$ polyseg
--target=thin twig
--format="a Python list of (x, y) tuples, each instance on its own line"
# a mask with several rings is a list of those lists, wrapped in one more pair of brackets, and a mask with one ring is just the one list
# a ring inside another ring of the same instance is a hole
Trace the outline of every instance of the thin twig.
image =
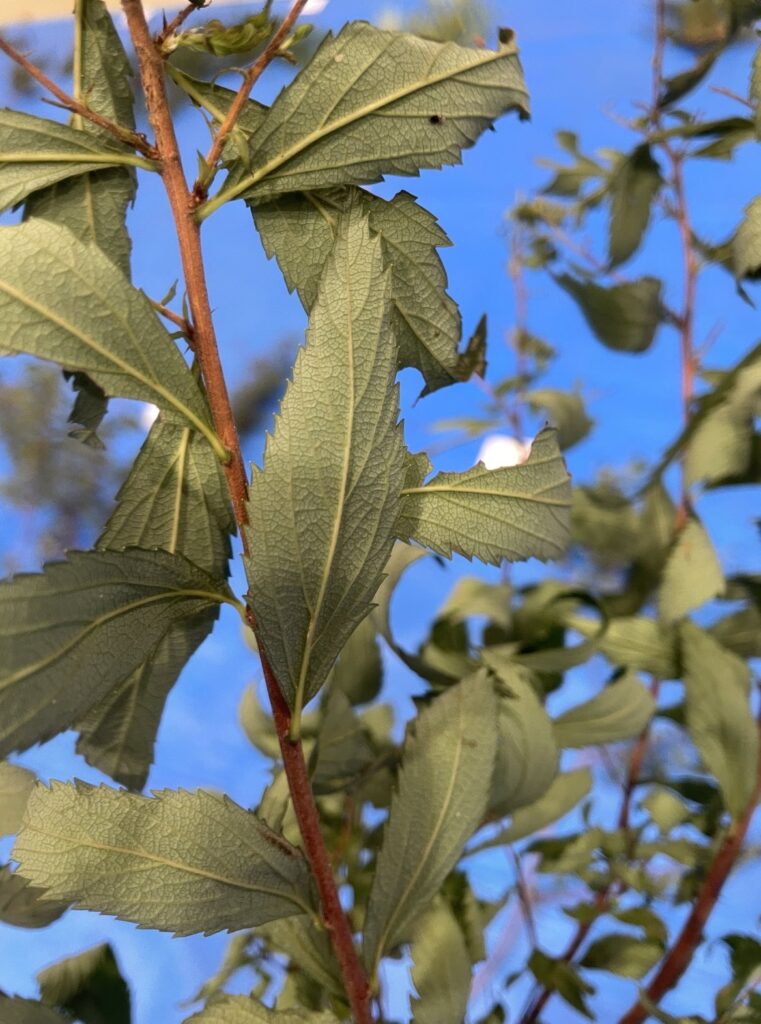
[(207, 0), (207, 2), (202, 4), (191, 2), (172, 19), (167, 23), (165, 23), (161, 31), (155, 36), (155, 44), (158, 49), (163, 51), (163, 47), (166, 40), (177, 32), (188, 18), (194, 13), (208, 6), (211, 0)]
[(242, 83), (219, 128), (205, 159), (205, 164), (208, 169), (209, 180), (198, 179), (193, 188), (193, 194), (198, 205), (206, 199), (211, 182), (226, 141), (247, 103), (251, 90), (269, 64), (275, 57), (283, 42), (306, 5), (307, 0), (294, 0), (292, 7), (265, 48), (257, 59), (245, 72)]
[[(680, 980), (692, 961), (695, 951), (702, 940), (704, 926), (718, 900), (724, 885), (739, 857), (754, 812), (761, 796), (761, 755), (758, 762), (756, 782), (752, 796), (744, 813), (729, 831), (722, 842), (701, 886), (689, 916), (675, 942), (666, 955), (652, 981), (647, 987), (646, 995), (651, 1004), (656, 1005)], [(637, 1001), (621, 1019), (619, 1024), (642, 1024), (650, 1014), (642, 1004)]]
[(149, 298), (149, 300), (152, 306), (159, 314), (172, 323), (185, 335), (192, 347), (194, 342), (194, 329), (191, 321), (175, 312), (165, 305)]
[(149, 159), (154, 161), (158, 159), (158, 150), (140, 133), (124, 127), (97, 113), (65, 92), (38, 67), (22, 54), (0, 35), (0, 50), (21, 67), (60, 102), (63, 107), (97, 125), (116, 137), (121, 143), (129, 145), (140, 152)]
[(538, 936), (534, 912), (532, 895), (524, 872), (520, 855), (511, 844), (509, 851), (516, 875), (516, 889), (528, 934), (533, 947), (538, 946)]
[[(161, 160), (161, 174), (174, 219), (194, 331), (196, 357), (206, 391), (215, 428), (229, 455), (224, 468), (237, 523), (243, 536), (244, 551), (249, 552), (243, 527), (247, 525), (247, 483), (240, 445), (219, 354), (209, 299), (200, 239), (200, 227), (194, 216), (193, 201), (181, 164), (179, 149), (165, 87), (164, 62), (150, 34), (141, 0), (122, 0), (122, 6), (138, 60), (147, 112), (154, 131)], [(342, 975), (347, 998), (356, 1024), (372, 1024), (369, 983), (356, 951), (346, 915), (342, 909), (321, 830), (301, 743), (290, 739), (290, 713), (260, 640), (260, 656), (272, 706), (294, 810), (300, 827), (307, 859), (319, 893), (323, 920), (331, 940)], [(253, 616), (248, 612), (248, 623), (254, 628)]]

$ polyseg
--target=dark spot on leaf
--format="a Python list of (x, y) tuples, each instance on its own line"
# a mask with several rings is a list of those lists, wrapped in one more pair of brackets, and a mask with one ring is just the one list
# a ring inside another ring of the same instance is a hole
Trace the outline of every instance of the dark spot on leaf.
[(441, 124), (445, 118), (439, 115), (431, 115), (429, 119), (431, 124)]

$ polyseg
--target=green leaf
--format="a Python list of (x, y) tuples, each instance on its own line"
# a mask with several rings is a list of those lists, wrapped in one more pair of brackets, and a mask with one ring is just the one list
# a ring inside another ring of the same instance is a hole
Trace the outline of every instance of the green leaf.
[(708, 534), (697, 519), (690, 518), (677, 537), (666, 563), (658, 596), (659, 615), (663, 623), (669, 624), (679, 620), (689, 612), (724, 592), (725, 582), (721, 566)]
[(555, 738), (560, 748), (574, 748), (605, 744), (634, 738), (642, 732), (654, 714), (656, 706), (652, 696), (633, 671), (629, 671), (605, 687), (596, 697), (572, 708), (555, 719), (554, 726)]
[(44, 928), (62, 916), (69, 905), (46, 900), (44, 890), (33, 887), (17, 873), (12, 871), (8, 866), (1, 866), (0, 871), (0, 922), (14, 927), (29, 928)]
[(652, 155), (649, 145), (643, 144), (636, 147), (633, 152), (622, 159), (613, 172), (609, 185), (610, 211), (608, 246), (609, 266), (615, 267), (629, 259), (639, 247), (650, 220), (652, 204), (663, 183), (659, 165)]
[(592, 783), (592, 777), (588, 767), (557, 775), (543, 794), (536, 801), (513, 812), (510, 825), (496, 836), (478, 845), (477, 850), (506, 845), (527, 837), (537, 832), (565, 816), (589, 793)]
[(38, 1002), (17, 998), (8, 998), (0, 993), (0, 1018), (4, 1024), (66, 1024), (65, 1019), (57, 1013)]
[(311, 315), (306, 346), (301, 350), (272, 435), (267, 440), (263, 470), (253, 469), (247, 534), (256, 557), (245, 559), (258, 633), (286, 698), (298, 718), (302, 707), (320, 689), (341, 649), (369, 610), (392, 546), (404, 470), (404, 447), (398, 423), (398, 391), (393, 384), (395, 353), (389, 331), (380, 240), (370, 237), (367, 223), (355, 206), (343, 221)]
[(634, 281), (608, 286), (599, 285), (589, 280), (578, 279), (568, 274), (556, 276), (557, 283), (577, 302), (589, 326), (599, 341), (609, 349), (632, 353), (642, 353), (650, 347), (663, 317), (662, 282), (654, 277), (643, 277)]
[[(678, 678), (679, 672), (677, 645), (674, 631), (652, 619), (636, 616), (625, 616), (610, 619), (606, 631), (599, 641), (598, 649), (613, 665), (650, 673), (662, 679)], [(565, 624), (587, 637), (593, 636), (599, 629), (598, 623), (574, 614), (564, 618)]]
[[(179, 552), (218, 579), (226, 576), (234, 521), (221, 466), (206, 440), (192, 429), (165, 422), (161, 416), (154, 424), (117, 498), (117, 505), (95, 546), (114, 550), (130, 546), (157, 547), (172, 553)], [(171, 628), (145, 662), (87, 714), (77, 727), (80, 733), (77, 749), (90, 763), (130, 789), (143, 789), (153, 758), (154, 745), (166, 698), (188, 660), (214, 627), (218, 609), (213, 608)]]
[(104, 391), (83, 372), (63, 370), (65, 380), (70, 380), (76, 396), (73, 408), (67, 421), (76, 425), (69, 432), (69, 436), (93, 448), (102, 450), (105, 446), (98, 436), (97, 431), (106, 414), (108, 406), (108, 399)]
[(656, 964), (663, 954), (662, 943), (645, 940), (623, 933), (612, 933), (593, 942), (580, 961), (581, 965), (587, 969), (604, 970), (625, 977), (639, 980)]
[(476, 577), (461, 577), (456, 583), (445, 603), (440, 610), (439, 618), (455, 623), (462, 622), (473, 616), (484, 616), (491, 622), (505, 629), (510, 628), (512, 618), (511, 601), (511, 587), (508, 583), (492, 584)]
[[(26, 217), (40, 217), (68, 228), (82, 241), (95, 243), (129, 279), (131, 245), (125, 224), (127, 208), (134, 200), (136, 185), (134, 170), (126, 167), (100, 169), (96, 172), (78, 175), (31, 195), (27, 201), (25, 212)], [(75, 9), (75, 37), (73, 94), (92, 110), (129, 129), (134, 129), (135, 125), (130, 84), (132, 70), (117, 32), (102, 0), (80, 0)], [(112, 135), (87, 120), (75, 116), (74, 125), (102, 145), (115, 145)]]
[(124, 166), (153, 169), (153, 165), (145, 159), (136, 156), (116, 143), (56, 122), (12, 110), (1, 109), (0, 117), (0, 210), (18, 205), (32, 193), (52, 186), (69, 178), (108, 168)]
[(396, 532), (402, 540), (412, 540), (447, 557), (455, 553), (496, 565), (504, 559), (518, 561), (533, 557), (544, 560), (561, 557), (568, 540), (570, 517), (570, 481), (554, 430), (546, 427), (535, 437), (528, 460), (522, 465), (489, 470), (481, 464), (463, 473), (439, 473), (427, 484), (423, 483), (427, 462), (410, 466)]
[(30, 354), (87, 373), (108, 394), (152, 402), (206, 435), (220, 457), (226, 454), (210, 423), (206, 404), (199, 387), (167, 332), (160, 324), (147, 298), (129, 284), (123, 275), (97, 247), (81, 243), (68, 230), (37, 218), (19, 226), (0, 228), (0, 315), (4, 324), (3, 345), (13, 352)]
[(641, 803), (642, 808), (645, 809), (662, 834), (667, 835), (678, 825), (685, 821), (690, 816), (690, 809), (681, 797), (663, 786), (657, 786), (650, 789)]
[(374, 759), (374, 754), (359, 720), (347, 698), (341, 691), (335, 690), (329, 694), (312, 759), (312, 784), (314, 792), (319, 795), (343, 790), (356, 781), (357, 777)]
[(314, 920), (303, 915), (270, 922), (257, 930), (265, 936), (269, 944), (278, 952), (284, 954), (319, 985), (340, 998), (345, 998), (345, 991), (339, 967), (336, 961), (330, 939), (324, 927), (315, 925)]
[(120, 972), (113, 950), (109, 944), (102, 944), (60, 961), (41, 971), (37, 977), (43, 1002), (70, 1014), (83, 1024), (130, 1024), (131, 1018), (129, 989)]
[(277, 1011), (268, 1009), (247, 996), (224, 996), (186, 1020), (184, 1024), (339, 1024), (338, 1019), (328, 1012), (312, 1012), (296, 1009)]
[(21, 825), (28, 798), (36, 782), (36, 774), (22, 767), (4, 762), (0, 762), (0, 836), (15, 834)]
[(379, 235), (384, 262), (390, 269), (391, 322), (399, 349), (399, 366), (418, 368), (426, 382), (425, 392), (431, 392), (462, 379), (457, 348), (461, 335), (461, 322), (458, 308), (446, 291), (446, 273), (436, 249), (452, 244), (430, 213), (417, 204), (413, 195), (403, 191), (388, 201), (356, 187), (322, 191), (286, 194), (266, 203), (253, 205), (252, 212), (268, 256), (276, 258), (290, 290), (296, 289), (307, 312), (314, 306), (323, 269), (333, 247), (341, 212), (354, 201), (368, 219), (371, 233)]
[(575, 968), (561, 959), (551, 957), (534, 948), (528, 961), (529, 969), (540, 984), (557, 994), (581, 1014), (591, 1020), (593, 1019), (586, 1002), (586, 996), (595, 992), (594, 988), (582, 979)]
[(717, 621), (709, 630), (710, 634), (723, 646), (743, 658), (761, 658), (761, 610), (755, 606), (750, 605)]
[(42, 741), (71, 726), (145, 662), (172, 627), (181, 623), (192, 630), (198, 617), (233, 599), (225, 584), (214, 579), (177, 554), (133, 549), (122, 552), (72, 552), (68, 562), (49, 564), (41, 574), (20, 576), (0, 584), (0, 751), (3, 755)]
[(376, 866), (364, 927), (364, 959), (373, 975), (382, 956), (399, 943), (409, 939), (418, 917), (429, 905), (443, 881), (462, 855), (463, 846), (480, 824), (486, 810), (497, 744), (495, 695), (488, 673), (481, 671), (451, 687), (420, 712), (407, 734), (397, 783)]
[(490, 819), (500, 818), (520, 808), (535, 803), (548, 789), (557, 774), (559, 755), (552, 722), (537, 696), (534, 688), (521, 670), (508, 656), (489, 648), (482, 650), (482, 660), (499, 678), (497, 710), (497, 752), (488, 809)]
[(692, 67), (665, 80), (658, 101), (658, 108), (663, 109), (678, 101), (699, 85), (709, 72), (724, 49), (724, 45), (720, 45), (703, 53)]
[(757, 196), (746, 206), (744, 218), (740, 224), (731, 242), (731, 250), (732, 264), (735, 276), (738, 280), (747, 279), (754, 280), (761, 275), (761, 196)]
[(310, 62), (273, 104), (251, 143), (250, 166), (233, 174), (221, 193), (200, 211), (203, 218), (223, 203), (240, 195), (261, 200), (286, 192), (317, 189), (335, 185), (371, 183), (380, 180), (383, 174), (415, 174), (421, 169), (459, 162), (461, 149), (471, 146), (498, 116), (513, 109), (527, 116), (527, 94), (514, 43), (506, 34), (497, 51), (434, 43), (409, 35), (379, 30), (364, 22), (352, 22), (335, 37), (329, 33)]
[(329, 683), (331, 690), (343, 693), (352, 705), (359, 705), (371, 702), (378, 696), (383, 682), (383, 667), (374, 619), (370, 616), (361, 622), (349, 638), (330, 674)]
[(686, 700), (686, 720), (688, 730), (706, 768), (719, 783), (727, 808), (734, 818), (739, 818), (745, 811), (754, 789), (759, 757), (759, 739), (758, 730), (749, 707), (750, 670), (745, 662), (724, 648), (705, 632), (687, 620), (680, 627)]
[(370, 617), (380, 635), (393, 647), (394, 645), (390, 625), (390, 607), (393, 594), (403, 575), (409, 567), (429, 554), (424, 550), (397, 541), (394, 545), (390, 556), (384, 568), (383, 578), (374, 598), (374, 607)]
[(438, 902), (420, 921), (415, 931), (410, 951), (412, 959), (412, 980), (419, 998), (412, 998), (413, 1024), (462, 1024), (466, 1013), (471, 982), (470, 958), (462, 931), (451, 909), (444, 902)]
[(12, 853), (24, 878), (46, 889), (50, 898), (75, 902), (77, 906), (180, 935), (247, 929), (277, 918), (310, 911), (310, 887), (308, 867), (299, 851), (255, 816), (224, 797), (202, 791), (160, 791), (150, 798), (78, 782), (73, 785), (53, 782), (50, 790), (39, 785), (30, 799), (24, 826)]
[(538, 389), (524, 393), (524, 400), (533, 411), (545, 410), (552, 425), (557, 429), (558, 443), (562, 450), (569, 449), (587, 436), (594, 425), (594, 421), (587, 416), (582, 397), (577, 393), (551, 389)]

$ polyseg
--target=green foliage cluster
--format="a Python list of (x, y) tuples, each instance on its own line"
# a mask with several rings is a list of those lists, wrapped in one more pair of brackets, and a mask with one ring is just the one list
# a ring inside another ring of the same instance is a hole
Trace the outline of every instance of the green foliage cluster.
[[(526, 89), (511, 32), (502, 30), (495, 50), (427, 39), (356, 22), (329, 36), (270, 108), (249, 99), (223, 149), (224, 183), (195, 210), (200, 222), (231, 199), (246, 202), (266, 249), (309, 314), (309, 328), (238, 522), (249, 589), (241, 600), (226, 582), (234, 532), (230, 451), (216, 430), (217, 402), (200, 363), (182, 356), (198, 339), (186, 318), (178, 335), (165, 329), (151, 300), (131, 283), (125, 212), (135, 195), (136, 171), (161, 172), (158, 162), (80, 116), (69, 125), (17, 112), (0, 117), (0, 203), (24, 208), (21, 224), (0, 228), (1, 353), (33, 355), (75, 375), (80, 439), (91, 449), (111, 396), (149, 401), (161, 409), (93, 548), (0, 584), (0, 757), (10, 757), (69, 728), (77, 731), (79, 753), (123, 788), (62, 781), (45, 786), (15, 760), (0, 762), (0, 833), (16, 835), (11, 864), (0, 870), (0, 921), (39, 929), (77, 906), (178, 935), (234, 931), (221, 971), (202, 988), (187, 1024), (329, 1024), (357, 1017), (351, 974), (367, 977), (373, 1008), (381, 998), (380, 961), (410, 950), (415, 1024), (462, 1024), (488, 924), (514, 898), (524, 907), (531, 950), (501, 987), (530, 975), (536, 983), (520, 1021), (537, 1022), (551, 997), (587, 1018), (598, 972), (643, 984), (621, 1022), (677, 1021), (658, 1006), (703, 940), (703, 926), (741, 849), (759, 793), (759, 731), (751, 713), (752, 659), (761, 656), (761, 579), (745, 572), (726, 578), (698, 509), (704, 490), (759, 482), (760, 347), (721, 371), (699, 365), (694, 346), (695, 289), (701, 267), (716, 264), (740, 279), (757, 277), (761, 261), (758, 201), (728, 243), (699, 239), (690, 222), (682, 169), (687, 160), (724, 158), (757, 135), (758, 67), (754, 71), (748, 113), (706, 122), (679, 105), (706, 74), (705, 62), (658, 85), (653, 106), (634, 122), (631, 151), (588, 155), (570, 131), (557, 137), (565, 155), (544, 192), (514, 209), (511, 273), (518, 289), (527, 273), (548, 273), (575, 304), (599, 343), (632, 359), (670, 329), (683, 344), (685, 423), (668, 449), (631, 478), (571, 487), (562, 455), (593, 429), (581, 396), (544, 385), (555, 349), (531, 332), (522, 304), (513, 336), (517, 373), (488, 388), (483, 416), (447, 424), (473, 437), (507, 425), (522, 440), (525, 417), (548, 418), (519, 465), (439, 473), (406, 447), (395, 378), (401, 366), (419, 370), (426, 394), (485, 373), (485, 325), (462, 348), (460, 318), (437, 249), (449, 242), (433, 218), (406, 190), (385, 201), (365, 188), (383, 177), (452, 164), (500, 114), (528, 114)], [(213, 628), (223, 605), (235, 608), (261, 655), (275, 718), (247, 691), (240, 722), (252, 744), (273, 762), (273, 780), (255, 810), (208, 791), (143, 794), (164, 704), (184, 665)], [(100, 946), (60, 961), (39, 975), (39, 1001), (0, 994), (2, 1024), (129, 1022), (130, 996), (111, 947)], [(423, 559), (458, 554), (490, 564), (562, 557), (570, 543), (578, 565), (522, 586), (465, 576), (446, 598), (419, 650), (407, 650), (393, 633), (390, 610), (397, 584)], [(76, 0), (73, 91), (90, 109), (129, 130), (135, 127), (126, 56), (102, 0)], [(729, 934), (731, 978), (717, 994), (713, 1024), (760, 1020), (761, 943), (750, 935)], [(656, 215), (674, 221), (689, 282), (682, 309), (670, 309), (660, 280), (627, 273)], [(537, 931), (524, 866), (530, 856), (540, 878), (587, 887), (566, 913), (578, 927), (572, 946), (552, 957)], [(563, 752), (629, 743), (621, 806), (612, 824), (592, 799), (593, 773)], [(426, 684), (400, 744), (392, 705), (381, 700), (385, 645)], [(481, 900), (470, 884), (472, 869), (495, 848), (514, 854), (514, 883), (499, 902)], [(218, 127), (235, 99), (230, 91), (166, 64), (173, 81)], [(350, 956), (341, 943), (313, 846), (323, 843), (346, 895)], [(598, 694), (558, 714), (548, 711), (593, 658), (609, 677)], [(607, 253), (598, 258), (577, 242), (581, 225), (603, 208), (608, 221)], [(690, 753), (684, 762), (652, 756), (651, 734), (663, 725)], [(245, 967), (257, 976), (251, 997), (225, 995), (231, 977)], [(288, 969), (273, 1010), (261, 1002), (283, 957)], [(669, 937), (668, 909), (687, 906), (685, 928)], [(294, 781), (293, 759), (307, 757), (308, 793)], [(482, 1024), (506, 1020), (501, 1001), (486, 1011)], [(204, 187), (220, 169), (201, 162)], [(314, 799), (321, 835), (308, 823)]]

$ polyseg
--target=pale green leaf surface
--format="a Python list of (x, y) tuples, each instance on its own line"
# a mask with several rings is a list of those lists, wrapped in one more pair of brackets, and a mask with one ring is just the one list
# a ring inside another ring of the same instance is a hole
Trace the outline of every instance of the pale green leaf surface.
[(202, 791), (162, 791), (149, 798), (103, 787), (54, 783), (49, 790), (40, 784), (30, 799), (25, 823), (12, 852), (23, 877), (46, 889), (51, 898), (75, 902), (81, 907), (180, 935), (248, 928), (310, 909), (309, 871), (301, 854), (254, 815), (224, 797)]
[(663, 307), (661, 298), (662, 284), (657, 278), (644, 277), (634, 281), (608, 286), (599, 285), (590, 280), (582, 280), (564, 273), (556, 278), (558, 284), (577, 302), (586, 321), (598, 340), (608, 348), (629, 353), (640, 353), (646, 351), (652, 343), (663, 316)]
[(404, 447), (398, 423), (398, 390), (393, 384), (395, 353), (390, 333), (380, 241), (370, 236), (366, 221), (355, 207), (344, 221), (313, 308), (305, 347), (301, 350), (272, 435), (267, 440), (263, 470), (253, 469), (249, 505), (248, 535), (255, 557), (245, 560), (258, 632), (288, 703), (298, 709), (319, 690), (342, 647), (369, 610), (392, 546), (404, 470)]
[(0, 584), (0, 750), (4, 755), (42, 741), (72, 725), (144, 663), (172, 626), (189, 621), (231, 599), (228, 588), (178, 555), (134, 549), (122, 552), (72, 552), (69, 561), (47, 565), (43, 573), (22, 575)]
[(484, 616), (491, 622), (506, 629), (510, 628), (512, 620), (511, 597), (512, 589), (508, 583), (499, 584), (489, 583), (476, 577), (462, 577), (456, 583), (438, 614), (440, 618), (445, 618), (455, 622), (461, 622), (473, 616)]
[(731, 242), (731, 253), (732, 265), (735, 275), (738, 280), (745, 278), (755, 279), (761, 271), (761, 196), (756, 196), (745, 209), (743, 218)]
[(315, 981), (330, 992), (340, 997), (345, 995), (341, 974), (326, 929), (316, 927), (312, 919), (305, 916), (282, 918), (262, 926), (259, 930), (277, 951), (284, 954)]
[(19, 998), (10, 998), (0, 995), (0, 1021), (4, 1024), (66, 1024), (65, 1018), (53, 1010), (36, 1001)]
[(354, 186), (342, 189), (286, 194), (266, 203), (253, 205), (252, 212), (268, 256), (276, 258), (290, 290), (296, 289), (307, 311), (314, 303), (322, 271), (333, 246), (340, 212), (353, 198), (368, 218), (371, 231), (380, 236), (384, 261), (391, 269), (392, 325), (399, 349), (399, 366), (418, 368), (426, 382), (426, 392), (434, 391), (461, 378), (457, 348), (462, 333), (459, 309), (446, 292), (446, 273), (436, 248), (452, 244), (430, 213), (417, 204), (415, 197), (402, 191), (389, 201)]
[(33, 887), (17, 873), (12, 871), (9, 866), (1, 866), (0, 871), (0, 922), (15, 927), (34, 929), (46, 927), (62, 916), (69, 904), (58, 903), (45, 899), (44, 890)]
[(219, 452), (222, 447), (209, 423), (209, 415), (202, 393), (170, 336), (160, 324), (146, 297), (132, 286), (98, 247), (81, 243), (69, 230), (36, 218), (20, 226), (0, 228), (0, 316), (4, 326), (3, 345), (15, 352), (30, 354), (88, 374), (109, 394), (154, 403), (207, 435)]
[(621, 677), (607, 686), (595, 697), (566, 711), (554, 720), (554, 734), (560, 748), (576, 748), (621, 741), (634, 738), (642, 732), (654, 714), (656, 706), (652, 696), (633, 671), (628, 671)]
[(705, 766), (718, 782), (728, 809), (735, 819), (744, 812), (754, 788), (758, 770), (759, 742), (758, 729), (749, 706), (750, 670), (746, 663), (736, 655), (722, 647), (717, 641), (689, 620), (680, 625), (685, 686), (687, 727)]
[(349, 786), (374, 759), (374, 754), (364, 730), (346, 695), (339, 690), (333, 690), (329, 695), (312, 757), (312, 784), (314, 792), (319, 795), (339, 791)]
[(527, 92), (513, 41), (502, 43), (497, 51), (435, 43), (407, 34), (384, 31), (360, 21), (347, 24), (336, 37), (329, 33), (310, 62), (276, 100), (258, 130), (251, 151), (251, 166), (234, 174), (207, 210), (241, 194), (259, 201), (281, 193), (379, 181), (383, 174), (415, 174), (422, 168), (435, 168), (459, 162), (461, 150), (470, 146), (497, 117), (512, 109), (527, 114)]
[(658, 595), (659, 618), (666, 624), (672, 623), (725, 591), (725, 580), (717, 554), (705, 529), (697, 519), (690, 518), (678, 536), (666, 562)]
[[(135, 546), (179, 552), (216, 578), (226, 577), (234, 522), (221, 466), (206, 440), (194, 430), (159, 419), (153, 425), (129, 475), (117, 495), (117, 505), (95, 547), (113, 549)], [(142, 789), (153, 759), (154, 745), (166, 698), (188, 660), (214, 627), (218, 612), (212, 607), (170, 629), (145, 662), (87, 714), (77, 727), (80, 735), (76, 750), (95, 766), (131, 789)]]
[(339, 1024), (338, 1019), (328, 1012), (310, 1012), (305, 1010), (293, 1009), (276, 1011), (268, 1009), (247, 996), (226, 996), (186, 1020), (185, 1024)]
[[(605, 632), (599, 641), (598, 649), (613, 665), (651, 673), (662, 679), (672, 679), (678, 677), (679, 671), (677, 645), (674, 631), (656, 620), (638, 616), (623, 616), (610, 619)], [(576, 615), (564, 617), (564, 624), (587, 637), (592, 637), (599, 629), (598, 622)]]
[(279, 759), (281, 755), (277, 734), (272, 717), (262, 707), (254, 687), (247, 687), (243, 695), (239, 710), (240, 723), (250, 742), (259, 752), (272, 759)]
[(0, 765), (0, 836), (15, 834), (20, 826), (29, 796), (36, 782), (36, 775), (29, 770), (17, 765), (2, 761)]
[(410, 951), (413, 963), (411, 979), (419, 997), (412, 999), (413, 1024), (462, 1024), (466, 1013), (471, 982), (471, 964), (462, 930), (450, 908), (444, 902), (438, 902), (421, 920), (415, 930)]
[(716, 390), (700, 400), (702, 415), (695, 426), (686, 449), (684, 463), (686, 479), (689, 484), (699, 481), (709, 484), (742, 474), (748, 467), (752, 454), (754, 418), (761, 390), (761, 360), (748, 362), (743, 366), (734, 368), (720, 383)]
[(495, 695), (489, 674), (482, 671), (451, 687), (420, 713), (407, 733), (398, 780), (377, 861), (364, 928), (364, 960), (373, 974), (381, 957), (399, 943), (409, 939), (417, 918), (429, 905), (443, 881), (462, 855), (463, 847), (482, 820), (486, 810), (497, 744)]
[[(26, 217), (40, 217), (68, 228), (82, 241), (96, 243), (129, 279), (131, 245), (125, 224), (127, 207), (133, 202), (136, 188), (135, 172), (130, 168), (119, 167), (78, 175), (31, 195), (27, 201), (25, 212)], [(128, 128), (135, 128), (130, 82), (132, 70), (110, 16), (101, 0), (88, 0), (77, 5), (76, 14), (73, 93), (92, 110)], [(100, 140), (114, 145), (113, 136), (85, 119), (74, 117), (74, 126)]]
[(0, 209), (6, 209), (17, 205), (32, 193), (51, 186), (72, 177), (106, 168), (139, 163), (131, 154), (119, 148), (119, 144), (56, 122), (13, 110), (1, 109), (0, 117)]
[(380, 691), (383, 681), (383, 664), (376, 632), (375, 622), (372, 615), (364, 619), (350, 636), (333, 668), (329, 680), (330, 687), (343, 693), (352, 705), (366, 704), (374, 700)]
[(552, 722), (537, 696), (534, 688), (519, 667), (514, 664), (509, 657), (493, 649), (486, 648), (482, 652), (482, 659), (485, 665), (497, 675), (500, 684), (497, 689), (497, 752), (488, 805), (488, 816), (493, 819), (500, 818), (520, 808), (535, 803), (548, 789), (558, 771), (559, 753)]
[(570, 480), (553, 429), (545, 428), (535, 438), (527, 461), (521, 465), (490, 470), (480, 464), (463, 473), (441, 472), (425, 485), (420, 474), (416, 480), (410, 472), (403, 493), (402, 509), (397, 524), (397, 535), (404, 540), (412, 540), (447, 557), (455, 553), (496, 565), (504, 559), (519, 561), (534, 557), (544, 560), (559, 557), (565, 549), (569, 535), (571, 496)]
[(584, 955), (580, 964), (588, 969), (603, 970), (628, 978), (641, 979), (663, 956), (663, 946), (660, 942), (644, 941), (640, 938), (624, 933), (614, 933), (602, 937), (594, 941)]
[(653, 158), (649, 144), (641, 144), (622, 159), (614, 171), (609, 185), (610, 211), (608, 249), (610, 266), (616, 266), (628, 260), (639, 247), (650, 220), (652, 205), (663, 183), (658, 162)]
[(592, 776), (588, 767), (558, 774), (544, 793), (534, 802), (513, 812), (510, 825), (496, 836), (477, 846), (474, 851), (509, 844), (532, 835), (565, 816), (590, 792), (592, 784)]
[(575, 392), (547, 388), (531, 390), (525, 393), (524, 398), (533, 411), (544, 410), (553, 426), (557, 429), (559, 446), (563, 450), (568, 449), (586, 437), (594, 425), (594, 421), (588, 417), (581, 395)]

